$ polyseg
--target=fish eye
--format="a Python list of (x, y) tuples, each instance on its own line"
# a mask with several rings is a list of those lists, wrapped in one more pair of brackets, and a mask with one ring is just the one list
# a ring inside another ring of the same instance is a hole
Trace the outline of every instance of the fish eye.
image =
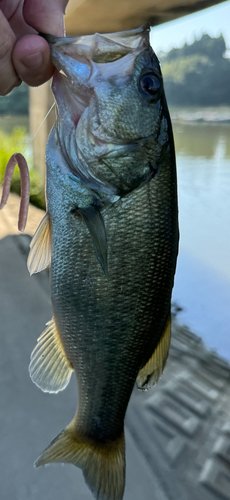
[(160, 96), (161, 90), (161, 81), (159, 77), (152, 73), (149, 73), (142, 75), (139, 80), (139, 89), (141, 93), (149, 97), (151, 96), (157, 98), (161, 97)]

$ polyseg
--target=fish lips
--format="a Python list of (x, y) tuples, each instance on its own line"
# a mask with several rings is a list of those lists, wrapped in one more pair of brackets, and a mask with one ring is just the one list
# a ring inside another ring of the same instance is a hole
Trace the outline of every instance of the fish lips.
[(134, 30), (102, 35), (97, 33), (93, 35), (67, 38), (41, 34), (49, 43), (51, 55), (51, 59), (55, 67), (63, 78), (63, 84), (61, 78), (57, 77), (57, 70), (54, 74), (53, 85), (53, 90), (60, 112), (61, 102), (63, 98), (68, 101), (68, 96), (70, 92), (82, 112), (88, 104), (93, 92), (93, 88), (95, 79), (99, 74), (105, 79), (116, 78), (119, 85), (120, 79), (124, 83), (124, 78), (129, 78), (132, 73), (136, 57), (149, 46), (149, 26), (146, 25)]
[[(90, 138), (92, 148), (97, 149), (92, 158), (85, 158), (83, 152), (81, 156), (81, 148), (77, 147), (76, 138), (78, 124), (84, 112), (89, 105), (98, 81), (115, 79), (117, 85), (124, 85), (124, 80), (132, 78), (136, 59), (142, 52), (149, 48), (149, 27), (145, 26), (135, 30), (103, 35), (97, 34), (81, 37), (67, 38), (63, 37), (59, 38), (51, 35), (43, 35), (50, 45), (51, 59), (56, 69), (53, 79), (52, 88), (58, 106), (57, 133), (61, 150), (72, 173), (80, 179), (89, 187), (107, 193), (112, 196), (117, 195), (117, 189), (110, 185), (102, 179), (100, 184), (91, 171), (91, 163), (100, 158), (112, 158), (127, 155), (139, 146), (140, 140), (132, 142), (128, 141), (120, 144), (104, 140), (97, 134), (97, 130), (88, 129), (87, 132)], [(73, 146), (71, 150), (70, 144)]]

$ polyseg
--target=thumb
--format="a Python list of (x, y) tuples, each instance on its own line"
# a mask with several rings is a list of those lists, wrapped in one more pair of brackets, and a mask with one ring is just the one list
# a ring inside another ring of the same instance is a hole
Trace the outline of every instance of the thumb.
[(38, 86), (49, 80), (53, 74), (54, 68), (50, 60), (50, 53), (49, 46), (45, 39), (37, 35), (25, 35), (17, 41), (14, 47), (12, 57), (14, 67), (21, 80), (31, 86)]

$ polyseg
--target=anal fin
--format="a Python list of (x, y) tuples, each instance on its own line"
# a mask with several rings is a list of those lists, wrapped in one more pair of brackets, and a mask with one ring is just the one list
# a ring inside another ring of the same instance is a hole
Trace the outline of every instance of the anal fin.
[(73, 368), (66, 356), (59, 333), (56, 326), (54, 318), (53, 318), (47, 323), (47, 327), (40, 337), (38, 338), (38, 342), (31, 355), (31, 361), (29, 367), (29, 371), (31, 378), (35, 384), (45, 392), (56, 393), (64, 389), (68, 384), (72, 374)]
[(158, 381), (162, 374), (167, 360), (170, 345), (171, 335), (171, 314), (170, 314), (167, 321), (164, 331), (157, 346), (154, 351), (152, 355), (144, 367), (140, 370), (136, 381), (139, 389), (145, 390), (150, 388)]
[(43, 270), (50, 265), (51, 259), (51, 231), (49, 215), (47, 212), (46, 214), (40, 223), (31, 241), (30, 246), (30, 251), (27, 262), (27, 265), (30, 275), (37, 273)]

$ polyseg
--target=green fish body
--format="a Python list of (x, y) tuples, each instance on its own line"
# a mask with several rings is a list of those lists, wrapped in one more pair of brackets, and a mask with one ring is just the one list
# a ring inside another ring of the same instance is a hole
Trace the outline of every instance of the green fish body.
[(164, 93), (159, 63), (149, 44), (149, 31), (141, 28), (130, 32), (65, 39), (49, 38), (52, 60), (58, 70), (54, 76), (53, 89), (58, 108), (58, 118), (47, 142), (47, 214), (33, 238), (28, 264), (31, 273), (40, 271), (51, 262), (51, 291), (54, 316), (39, 340), (31, 356), (30, 373), (33, 381), (46, 392), (57, 392), (65, 388), (74, 370), (77, 377), (79, 400), (76, 414), (69, 426), (57, 437), (38, 459), (37, 465), (53, 462), (70, 462), (82, 468), (87, 483), (96, 497), (101, 500), (122, 500), (125, 480), (124, 418), (135, 380), (140, 388), (145, 389), (154, 384), (162, 373), (167, 357), (170, 340), (170, 307), (178, 247), (178, 221), (176, 171), (172, 130)]

